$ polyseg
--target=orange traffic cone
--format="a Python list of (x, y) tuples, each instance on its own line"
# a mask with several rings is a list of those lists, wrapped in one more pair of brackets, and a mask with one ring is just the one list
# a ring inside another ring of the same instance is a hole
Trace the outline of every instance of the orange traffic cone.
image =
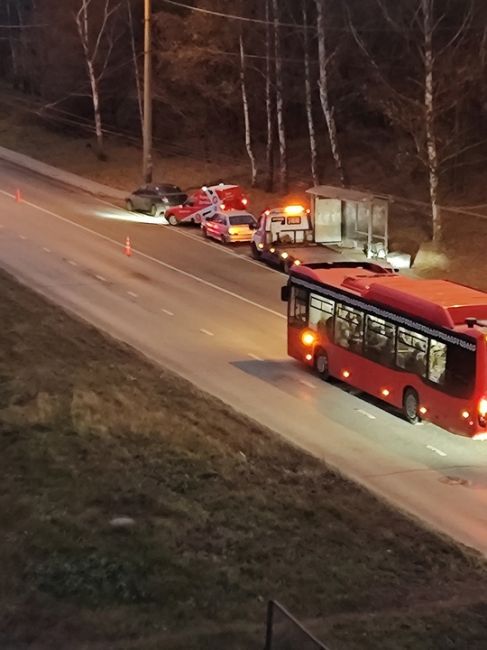
[(21, 195), (20, 190), (18, 187), (16, 190), (15, 197), (15, 201), (18, 203), (22, 202), (21, 201)]
[(130, 238), (131, 237), (127, 236), (126, 239), (124, 250), (124, 254), (127, 256), (131, 256), (132, 254), (132, 252)]

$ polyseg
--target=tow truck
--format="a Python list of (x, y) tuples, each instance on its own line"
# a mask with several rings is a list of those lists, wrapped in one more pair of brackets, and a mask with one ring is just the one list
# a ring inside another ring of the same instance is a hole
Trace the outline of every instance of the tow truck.
[(171, 207), (166, 210), (165, 216), (170, 225), (176, 225), (183, 223), (202, 224), (207, 219), (218, 212), (222, 212), (229, 209), (241, 210), (245, 210), (248, 202), (241, 189), (238, 185), (228, 185), (222, 183), (212, 186), (204, 186), (192, 193), (186, 201), (181, 205)]
[(289, 273), (292, 267), (302, 264), (347, 261), (364, 261), (373, 259), (385, 266), (397, 268), (409, 268), (411, 263), (410, 255), (388, 252), (388, 215), (389, 203), (387, 197), (354, 190), (321, 185), (307, 190), (311, 200), (309, 209), (297, 204), (265, 210), (261, 215), (252, 237), (251, 248), (253, 257)]

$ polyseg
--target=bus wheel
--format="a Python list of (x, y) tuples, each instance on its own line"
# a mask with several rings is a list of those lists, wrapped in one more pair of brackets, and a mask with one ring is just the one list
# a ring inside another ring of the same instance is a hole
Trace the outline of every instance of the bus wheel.
[(405, 417), (407, 421), (413, 424), (419, 423), (421, 420), (419, 413), (419, 398), (417, 392), (412, 388), (406, 388), (404, 392), (403, 399), (403, 412)]
[(179, 225), (178, 224), (177, 218), (174, 215), (170, 215), (168, 218), (168, 223), (173, 226)]
[(328, 355), (324, 350), (320, 349), (315, 353), (314, 364), (315, 368), (320, 378), (326, 381), (329, 377), (329, 366)]

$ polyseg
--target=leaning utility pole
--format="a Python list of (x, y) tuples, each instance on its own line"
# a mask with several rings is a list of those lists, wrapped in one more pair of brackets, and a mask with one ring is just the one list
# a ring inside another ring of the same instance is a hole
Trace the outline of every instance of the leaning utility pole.
[(143, 174), (145, 183), (152, 183), (152, 109), (151, 56), (151, 0), (144, 0), (144, 93), (143, 116)]

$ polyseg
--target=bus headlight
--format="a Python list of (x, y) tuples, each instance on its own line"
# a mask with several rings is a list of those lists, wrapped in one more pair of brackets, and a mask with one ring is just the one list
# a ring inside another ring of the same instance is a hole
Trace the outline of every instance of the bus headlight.
[(301, 338), (301, 342), (306, 346), (311, 346), (315, 342), (316, 338), (314, 333), (310, 331), (306, 331), (302, 333)]

